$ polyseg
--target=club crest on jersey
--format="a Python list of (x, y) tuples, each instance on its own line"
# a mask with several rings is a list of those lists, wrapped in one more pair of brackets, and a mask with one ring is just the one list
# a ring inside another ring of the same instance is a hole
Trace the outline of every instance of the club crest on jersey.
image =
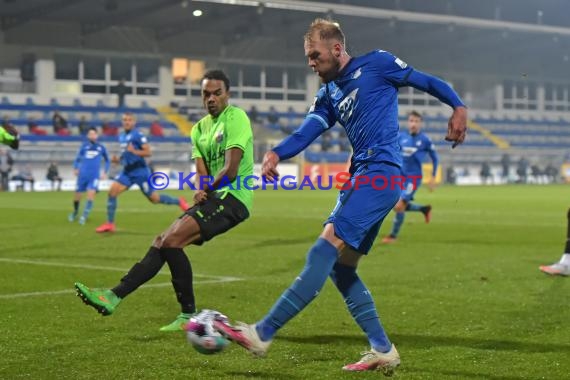
[(217, 143), (221, 143), (223, 140), (223, 133), (224, 132), (220, 131), (216, 134), (215, 139), (215, 140)]

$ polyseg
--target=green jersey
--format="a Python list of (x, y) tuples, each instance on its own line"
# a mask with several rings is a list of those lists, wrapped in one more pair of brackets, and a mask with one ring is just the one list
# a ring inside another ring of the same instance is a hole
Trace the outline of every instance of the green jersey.
[(0, 126), (0, 143), (8, 145), (13, 142), (16, 138), (16, 137), (9, 133), (4, 127)]
[(246, 177), (253, 176), (254, 159), (253, 154), (253, 136), (249, 118), (244, 110), (229, 104), (217, 118), (207, 115), (195, 124), (191, 132), (192, 146), (192, 159), (203, 158), (209, 175), (216, 177), (225, 165), (225, 151), (231, 148), (239, 148), (244, 152), (239, 165), (236, 180), (216, 191), (228, 192), (240, 201), (250, 210), (252, 205), (253, 195), (253, 178), (249, 178), (246, 183)]

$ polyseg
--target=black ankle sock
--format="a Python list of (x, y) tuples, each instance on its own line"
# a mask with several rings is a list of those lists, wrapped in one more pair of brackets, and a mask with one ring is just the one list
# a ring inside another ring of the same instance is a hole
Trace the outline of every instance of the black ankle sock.
[(119, 298), (124, 298), (137, 289), (137, 288), (151, 279), (158, 273), (164, 264), (165, 260), (159, 249), (155, 247), (150, 247), (150, 249), (142, 260), (134, 265), (124, 277), (122, 278), (120, 283), (114, 288), (112, 290)]
[(176, 295), (177, 299), (181, 306), (182, 313), (196, 313), (195, 298), (193, 288), (193, 274), (191, 264), (188, 258), (182, 248), (162, 248), (161, 253), (168, 265), (172, 276), (172, 282)]
[(73, 201), (74, 213), (76, 214), (78, 213), (79, 205), (79, 201)]

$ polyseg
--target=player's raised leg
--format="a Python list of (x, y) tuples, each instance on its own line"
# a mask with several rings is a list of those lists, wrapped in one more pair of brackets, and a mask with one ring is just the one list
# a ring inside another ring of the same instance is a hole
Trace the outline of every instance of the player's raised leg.
[[(192, 283), (192, 271), (188, 260), (181, 249), (174, 249), (167, 245), (175, 243), (181, 233), (188, 234), (188, 239), (182, 242), (185, 243), (190, 240), (199, 238), (199, 229), (197, 234), (191, 230), (196, 228), (196, 224), (189, 220), (186, 215), (175, 221), (165, 232), (156, 237), (143, 259), (135, 264), (116, 286), (111, 289), (91, 289), (80, 283), (75, 284), (78, 294), (85, 303), (93, 307), (103, 315), (111, 315), (122, 300), (156, 275), (167, 261), (170, 267), (176, 265), (181, 266), (188, 265), (188, 267), (177, 272), (176, 277), (173, 273), (173, 283), (184, 283), (183, 287), (176, 289), (177, 297), (182, 298), (185, 303), (182, 307), (183, 313), (187, 313), (188, 316), (195, 311)], [(180, 257), (180, 251), (184, 257)], [(185, 273), (181, 276), (179, 272)]]
[[(354, 319), (367, 335), (372, 348), (359, 362), (345, 366), (346, 370), (356, 371), (380, 369), (389, 375), (399, 364), (399, 356), (386, 334), (380, 322), (377, 311), (369, 291), (356, 274), (356, 266), (359, 258), (369, 251), (378, 232), (381, 222), (398, 200), (400, 192), (396, 189), (380, 191), (367, 187), (351, 192), (341, 191), (337, 205), (329, 218), (321, 236), (309, 251), (304, 269), (294, 282), (282, 295), (263, 319), (252, 325), (240, 324), (234, 327), (219, 321), (214, 323), (215, 328), (230, 339), (244, 347), (255, 355), (264, 356), (276, 332), (301, 311), (318, 295), (329, 274), (344, 298)], [(372, 170), (366, 173), (358, 172), (354, 175), (382, 175), (387, 177), (400, 174), (396, 166), (371, 164)]]
[(153, 204), (157, 204), (176, 205), (184, 212), (189, 208), (189, 205), (185, 198), (181, 196), (177, 198), (168, 195), (163, 193), (160, 193), (149, 188), (147, 189), (148, 184), (147, 184), (140, 188), (145, 195)]
[(538, 268), (545, 273), (551, 275), (570, 276), (570, 209), (568, 209), (567, 216), (567, 238), (564, 250), (564, 253), (558, 262), (550, 265), (543, 265)]
[(424, 216), (425, 222), (428, 223), (431, 221), (431, 214), (432, 206), (430, 205), (422, 205), (409, 202), (406, 207), (406, 212), (421, 212)]
[(338, 248), (333, 243), (338, 243), (336, 239), (331, 237), (330, 232), (325, 234), (326, 230), (308, 251), (305, 267), (290, 287), (280, 297), (266, 316), (256, 324), (250, 325), (241, 323), (234, 328), (218, 321), (214, 322), (215, 328), (230, 339), (234, 341), (258, 356), (264, 356), (276, 332), (301, 311), (317, 296), (324, 284), (337, 259)]

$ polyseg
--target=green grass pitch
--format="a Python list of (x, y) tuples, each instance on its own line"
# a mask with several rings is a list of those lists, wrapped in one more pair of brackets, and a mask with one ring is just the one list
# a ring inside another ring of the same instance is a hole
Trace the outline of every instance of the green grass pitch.
[[(90, 286), (111, 286), (145, 253), (154, 236), (168, 226), (180, 213), (175, 207), (150, 205), (136, 190), (119, 197), (117, 217), (118, 232), (109, 236), (96, 235), (94, 228), (105, 219), (106, 193), (99, 194), (91, 219), (85, 227), (66, 221), (71, 207), (71, 193), (0, 193), (0, 379), (297, 379), (369, 379), (381, 377), (378, 373), (351, 374), (340, 371), (344, 363), (357, 360), (368, 344), (357, 326), (353, 323), (336, 289), (329, 282), (314, 303), (281, 331), (265, 359), (254, 359), (234, 344), (217, 356), (198, 355), (186, 342), (183, 334), (158, 332), (159, 327), (172, 321), (179, 311), (166, 270), (123, 302), (114, 316), (102, 317), (79, 301), (73, 291), (73, 283), (80, 280)], [(557, 260), (563, 251), (570, 191), (567, 186), (440, 187), (434, 194), (421, 189), (416, 201), (434, 205), (432, 224), (426, 225), (420, 213), (408, 214), (398, 243), (384, 248), (378, 241), (369, 256), (362, 260), (359, 272), (375, 298), (384, 325), (403, 358), (396, 379), (569, 379), (570, 375), (570, 278), (550, 278), (539, 272), (537, 266)], [(218, 309), (234, 319), (252, 322), (263, 316), (303, 267), (306, 252), (321, 231), (321, 223), (335, 204), (336, 191), (266, 191), (257, 193), (252, 217), (242, 225), (204, 246), (187, 248), (196, 275), (198, 307)], [(391, 225), (391, 214), (380, 232), (386, 235)], [(240, 281), (224, 282), (235, 276)]]

